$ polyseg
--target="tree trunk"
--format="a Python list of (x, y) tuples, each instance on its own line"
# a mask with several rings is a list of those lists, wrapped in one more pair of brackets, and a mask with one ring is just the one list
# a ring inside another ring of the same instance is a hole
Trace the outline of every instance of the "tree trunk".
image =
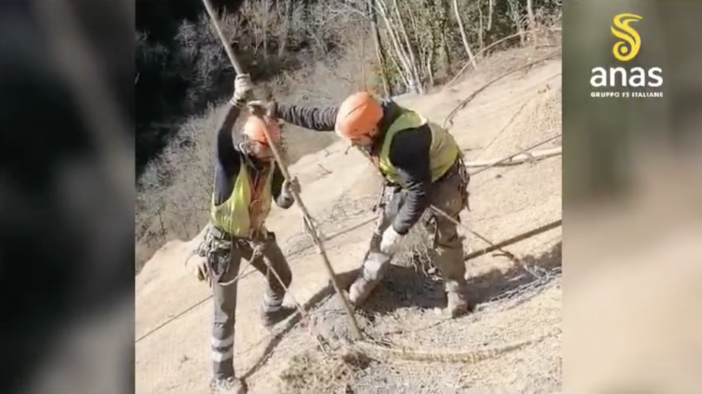
[(398, 2), (396, 0), (394, 3), (395, 12), (397, 17), (400, 30), (400, 32), (404, 38), (410, 65), (410, 71), (412, 75), (412, 78), (415, 82), (413, 87), (416, 93), (423, 94), (424, 90), (419, 75), (417, 60), (415, 54), (414, 47), (410, 40), (399, 10)]
[(528, 29), (531, 33), (530, 34), (532, 39), (532, 43), (536, 46), (536, 38), (535, 40), (536, 34), (535, 30), (536, 28), (536, 24), (535, 15), (533, 9), (533, 0), (527, 0), (526, 4), (528, 19)]
[(391, 22), (387, 13), (387, 7), (383, 0), (377, 0), (378, 11), (380, 11), (380, 15), (386, 26), (388, 35), (395, 51), (395, 53), (405, 72), (401, 74), (406, 86), (411, 89), (415, 83), (410, 62), (400, 44), (395, 30)]
[(263, 4), (261, 5), (261, 9), (262, 13), (261, 18), (262, 23), (261, 24), (263, 39), (263, 55), (264, 61), (267, 66), (268, 62), (268, 54), (269, 56), (268, 46), (269, 36), (268, 38), (270, 4), (269, 4), (268, 0), (265, 0)]
[(481, 0), (479, 0), (478, 3), (477, 10), (478, 8), (479, 17), (478, 38), (479, 49), (478, 54), (480, 54), (485, 46), (484, 41), (484, 37), (483, 16)]
[(450, 51), (448, 45), (448, 41), (446, 38), (445, 34), (442, 34), (442, 49), (444, 58), (445, 66), (445, 72), (448, 76), (451, 72), (452, 68), (452, 63)]
[(477, 65), (475, 62), (474, 56), (471, 50), (465, 30), (458, 6), (457, 0), (453, 0), (453, 5), (455, 14), (459, 27), (464, 46), (465, 49), (470, 61), (475, 69), (478, 69)]
[(394, 73), (398, 76), (402, 83), (407, 89), (411, 84), (409, 78), (411, 77), (407, 73), (404, 68), (404, 63), (401, 58), (402, 55), (395, 51), (387, 51), (387, 56), (392, 64), (392, 69)]
[(433, 65), (434, 55), (434, 51), (433, 44), (432, 46), (429, 50), (429, 54), (426, 57), (426, 69), (428, 81), (428, 86), (433, 86), (435, 82), (434, 77)]
[(445, 72), (447, 75), (451, 73), (452, 66), (450, 50), (449, 48), (447, 35), (451, 33), (449, 27), (449, 18), (450, 12), (448, 2), (445, 0), (436, 0), (439, 18), (439, 33), (441, 36), (441, 47), (443, 54)]
[(379, 74), (383, 87), (385, 97), (390, 97), (390, 90), (389, 83), (386, 72), (386, 61), (384, 56), (384, 52), (380, 35), (377, 24), (377, 15), (375, 7), (375, 0), (367, 0), (368, 11), (371, 21), (371, 25), (372, 33), (376, 55), (379, 67)]
[(521, 22), (521, 18), (519, 14), (519, 5), (516, 0), (508, 0), (511, 18), (520, 37), (520, 45), (523, 47), (526, 43), (526, 39), (524, 29)]
[(490, 31), (492, 27), (493, 19), (493, 13), (495, 0), (488, 0), (489, 4), (488, 15), (488, 22), (486, 31)]
[(285, 0), (284, 11), (284, 24), (283, 33), (280, 42), (278, 53), (279, 57), (283, 57), (287, 49), (289, 33), (291, 28), (292, 23), (293, 11), (293, 0)]

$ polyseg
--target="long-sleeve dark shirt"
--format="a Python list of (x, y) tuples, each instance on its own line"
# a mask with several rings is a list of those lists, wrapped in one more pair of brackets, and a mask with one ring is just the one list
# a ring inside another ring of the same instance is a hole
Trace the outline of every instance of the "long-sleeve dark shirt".
[[(246, 155), (235, 145), (232, 133), (233, 127), (240, 113), (240, 108), (231, 105), (217, 133), (214, 146), (215, 152), (215, 178), (213, 194), (216, 205), (220, 205), (230, 198), (238, 175), (241, 169), (242, 157), (245, 164), (254, 176), (264, 169), (265, 164), (252, 157)], [(295, 201), (282, 192), (284, 177), (279, 167), (275, 164), (272, 176), (273, 176), (271, 188), (272, 195), (277, 205), (286, 210)]]
[[(388, 157), (406, 186), (407, 194), (406, 202), (400, 209), (393, 222), (393, 227), (399, 234), (405, 234), (421, 217), (423, 213), (430, 204), (429, 195), (431, 189), (430, 152), (432, 140), (431, 130), (425, 125), (417, 128), (406, 129), (396, 133), (391, 143)], [(277, 104), (276, 109), (276, 116), (289, 123), (315, 131), (326, 132), (334, 131), (336, 118), (338, 111), (338, 107), (324, 108), (308, 108), (292, 105)], [(379, 137), (370, 149), (369, 153), (377, 155), (381, 148), (384, 137), (390, 125), (396, 120), (400, 113), (400, 106), (391, 100), (387, 100), (382, 103), (384, 115), (379, 128)]]

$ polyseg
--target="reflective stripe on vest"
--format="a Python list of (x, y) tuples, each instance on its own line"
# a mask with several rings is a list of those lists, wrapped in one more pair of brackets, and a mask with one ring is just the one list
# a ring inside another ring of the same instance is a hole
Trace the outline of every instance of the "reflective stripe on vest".
[(254, 190), (251, 183), (249, 169), (241, 158), (241, 166), (231, 195), (225, 202), (218, 206), (214, 205), (214, 194), (211, 203), (211, 219), (215, 226), (233, 236), (246, 238), (262, 226), (271, 209), (272, 196), (271, 191), (273, 162), (260, 177)]
[(390, 181), (404, 187), (405, 186), (399, 176), (396, 169), (389, 159), (389, 152), (393, 137), (401, 130), (416, 128), (427, 124), (431, 130), (432, 136), (432, 141), (430, 151), (430, 166), (432, 183), (441, 178), (453, 165), (462, 153), (458, 145), (451, 134), (445, 129), (438, 125), (424, 118), (416, 112), (405, 109), (401, 115), (391, 124), (385, 136), (378, 160), (378, 167), (381, 173)]

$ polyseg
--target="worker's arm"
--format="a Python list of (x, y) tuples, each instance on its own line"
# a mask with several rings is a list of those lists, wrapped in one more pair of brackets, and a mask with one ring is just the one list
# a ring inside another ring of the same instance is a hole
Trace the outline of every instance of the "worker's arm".
[(217, 132), (215, 139), (215, 177), (213, 195), (215, 205), (219, 205), (225, 202), (231, 195), (234, 187), (234, 183), (241, 168), (241, 157), (243, 153), (234, 144), (232, 130), (246, 102), (246, 98), (250, 93), (252, 89), (252, 83), (248, 74), (238, 74), (235, 79), (234, 84), (234, 93), (228, 104), (227, 112)]
[(274, 168), (271, 190), (273, 197), (275, 201), (278, 206), (284, 209), (288, 209), (292, 206), (294, 202), (294, 198), (283, 190), (283, 186), (285, 179), (277, 163)]
[(221, 125), (217, 132), (215, 140), (215, 176), (213, 196), (216, 205), (220, 205), (228, 199), (232, 193), (236, 176), (240, 170), (241, 164), (241, 153), (234, 144), (232, 132), (235, 123), (241, 111), (239, 106), (228, 104), (229, 108)]
[(389, 160), (394, 165), (407, 189), (407, 198), (394, 219), (393, 227), (398, 234), (406, 234), (414, 224), (418, 222), (424, 212), (430, 204), (429, 196), (431, 184), (430, 157), (430, 150), (432, 138), (431, 132), (427, 126), (422, 126), (418, 128), (403, 130), (397, 133), (393, 138), (389, 153)]
[(337, 107), (318, 108), (295, 106), (297, 105), (285, 105), (275, 103), (275, 116), (283, 120), (288, 123), (315, 131), (324, 132), (333, 132), (335, 128), (335, 124), (338, 111)]

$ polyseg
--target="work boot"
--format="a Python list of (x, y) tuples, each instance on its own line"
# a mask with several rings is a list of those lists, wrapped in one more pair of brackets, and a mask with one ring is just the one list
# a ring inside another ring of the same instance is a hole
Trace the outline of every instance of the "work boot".
[(472, 310), (472, 306), (468, 300), (466, 294), (463, 292), (448, 292), (447, 295), (448, 303), (447, 307), (447, 311), (451, 318), (455, 318), (459, 317), (468, 313)]
[(278, 309), (274, 311), (267, 311), (263, 309), (261, 311), (261, 321), (264, 327), (268, 328), (273, 326), (282, 321), (292, 314), (295, 310), (291, 307), (283, 306)]
[(349, 300), (354, 307), (360, 307), (367, 299), (375, 288), (379, 282), (377, 281), (370, 281), (361, 276), (353, 283), (349, 289)]
[(210, 389), (212, 393), (223, 394), (245, 394), (247, 391), (246, 386), (238, 379), (234, 377), (228, 377), (230, 378), (218, 379), (216, 378), (211, 381), (210, 385)]

